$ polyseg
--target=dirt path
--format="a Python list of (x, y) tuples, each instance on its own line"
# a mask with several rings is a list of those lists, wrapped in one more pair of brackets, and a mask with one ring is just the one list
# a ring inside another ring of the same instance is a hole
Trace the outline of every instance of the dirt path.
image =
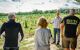
[[(51, 46), (51, 50), (62, 50), (62, 48), (61, 47), (57, 47), (55, 44), (51, 44), (50, 48)], [(79, 35), (77, 43), (78, 41), (77, 46), (76, 50), (80, 50), (80, 37)], [(33, 43), (35, 42), (28, 44), (25, 46), (28, 47), (34, 45), (32, 46), (36, 45)], [(34, 41), (34, 38), (32, 37), (33, 38), (25, 39), (26, 40), (30, 42), (30, 41)], [(60, 43), (61, 45), (61, 42)], [(33, 46), (33, 48), (34, 48), (34, 47)], [(32, 50), (33, 50), (33, 49), (32, 48)]]

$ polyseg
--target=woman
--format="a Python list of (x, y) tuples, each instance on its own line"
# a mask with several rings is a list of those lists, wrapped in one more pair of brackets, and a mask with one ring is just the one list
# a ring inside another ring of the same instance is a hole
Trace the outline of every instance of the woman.
[(34, 50), (50, 50), (50, 38), (52, 37), (50, 29), (47, 28), (48, 24), (47, 20), (45, 18), (41, 17), (40, 17), (37, 24), (38, 26), (38, 27), (35, 32), (35, 45), (36, 49)]

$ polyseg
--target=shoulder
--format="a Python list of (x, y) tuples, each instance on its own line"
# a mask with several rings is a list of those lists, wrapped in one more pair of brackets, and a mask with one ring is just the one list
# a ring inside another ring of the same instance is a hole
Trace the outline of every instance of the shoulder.
[(41, 30), (39, 29), (41, 28), (39, 28), (35, 29), (36, 32)]
[(48, 30), (50, 30), (50, 28), (45, 28)]
[(80, 21), (79, 17), (75, 16), (71, 19), (77, 20), (79, 23)]
[(35, 33), (38, 33), (36, 34), (41, 33), (41, 29), (40, 28), (36, 28), (38, 29), (35, 29)]
[(4, 22), (1, 27), (5, 27), (7, 24), (7, 22)]
[(45, 30), (50, 31), (50, 29), (48, 28), (45, 29), (37, 28), (36, 31), (40, 31)]
[(68, 17), (69, 16), (67, 16), (63, 17), (63, 19), (61, 21), (62, 24)]
[(77, 16), (74, 17), (79, 20), (80, 20)]
[(63, 16), (63, 20), (67, 20), (65, 19), (69, 18), (69, 16), (65, 16), (64, 18)]
[(50, 28), (47, 28), (48, 31), (51, 32)]
[(1, 25), (6, 25), (8, 23), (6, 22), (5, 22)]
[(69, 16), (65, 16), (64, 19), (71, 17)]
[(21, 27), (21, 24), (20, 23), (16, 23), (14, 24), (18, 27)]
[(20, 23), (16, 23), (18, 25), (22, 25)]

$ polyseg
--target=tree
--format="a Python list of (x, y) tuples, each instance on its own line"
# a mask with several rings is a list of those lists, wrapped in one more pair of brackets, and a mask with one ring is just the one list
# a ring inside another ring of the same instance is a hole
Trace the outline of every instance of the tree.
[(80, 2), (80, 0), (75, 0), (78, 2)]
[(38, 14), (39, 13), (40, 14), (44, 12), (41, 10), (36, 10), (38, 9), (32, 11), (33, 14)]

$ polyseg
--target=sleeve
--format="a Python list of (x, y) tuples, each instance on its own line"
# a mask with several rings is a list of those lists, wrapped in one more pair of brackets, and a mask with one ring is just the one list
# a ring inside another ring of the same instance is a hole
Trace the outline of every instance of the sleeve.
[(80, 19), (79, 22), (77, 29), (77, 33), (76, 31), (77, 38), (80, 34)]
[(49, 34), (50, 38), (52, 37), (51, 30), (49, 28), (50, 36)]
[(78, 23), (77, 23), (79, 27), (80, 23), (80, 19), (78, 17), (77, 21), (78, 19)]
[(54, 40), (53, 39), (52, 34), (50, 28), (49, 30), (50, 34), (49, 35), (49, 43), (53, 43)]
[(22, 41), (24, 36), (24, 35), (20, 22), (19, 25), (20, 26), (19, 29), (21, 36), (21, 40), (19, 41)]
[(36, 42), (37, 34), (37, 30), (35, 30), (35, 36), (34, 34), (35, 40)]
[(79, 20), (79, 25), (80, 23), (80, 18)]
[(80, 20), (79, 18), (78, 26), (80, 26)]
[(37, 36), (38, 36), (38, 32), (39, 31), (35, 30), (34, 40), (36, 49), (38, 46), (37, 40), (39, 40)]
[(1, 27), (0, 32), (0, 36), (5, 30), (5, 22)]

